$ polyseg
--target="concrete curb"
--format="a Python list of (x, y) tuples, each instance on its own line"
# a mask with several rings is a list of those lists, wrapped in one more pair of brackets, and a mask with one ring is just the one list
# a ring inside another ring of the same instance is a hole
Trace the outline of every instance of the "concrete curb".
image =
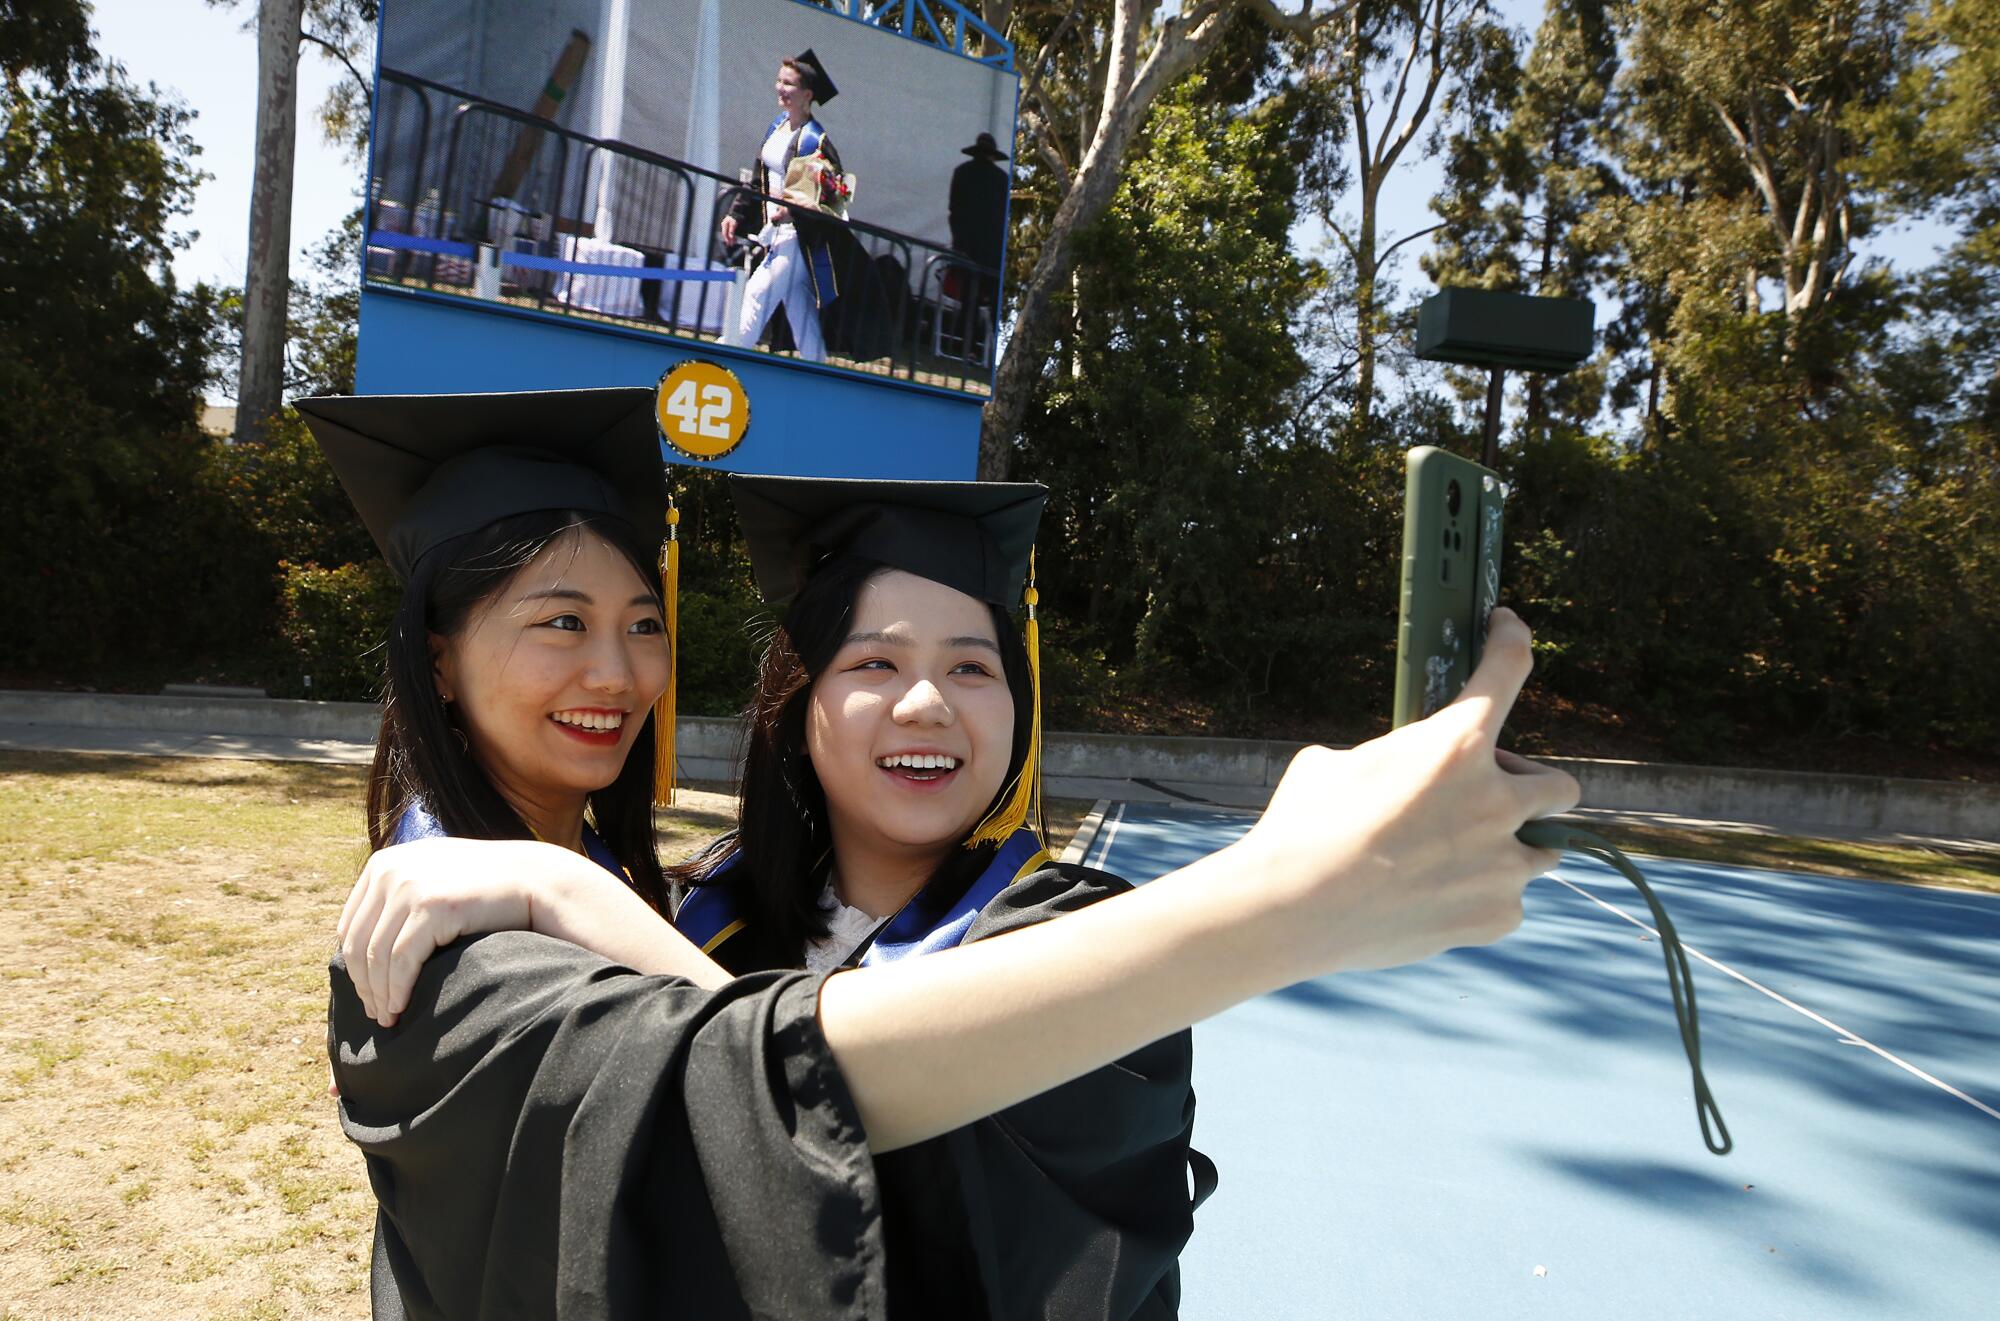
[(1100, 798), (1081, 822), (1066, 845), (1059, 859), (1063, 864), (1081, 864), (1088, 855), (1102, 824), (1105, 815), (1111, 806), (1111, 800)]
[[(1814, 827), (1846, 833), (1884, 833), (1972, 840), (2000, 840), (2000, 785), (1569, 758), (1546, 758), (1579, 778), (1585, 808), (1777, 825), (1806, 834)], [(380, 720), (373, 704), (208, 696), (60, 693), (0, 690), (0, 745), (56, 747), (46, 736), (61, 730), (86, 750), (140, 750), (168, 755), (289, 755), (313, 759), (365, 760)], [(1282, 741), (1056, 733), (1044, 738), (1046, 791), (1064, 797), (1165, 801), (1176, 798), (1249, 808), (1262, 807), (1300, 743)], [(680, 772), (692, 783), (733, 783), (742, 752), (742, 727), (734, 719), (685, 717), (678, 722)]]

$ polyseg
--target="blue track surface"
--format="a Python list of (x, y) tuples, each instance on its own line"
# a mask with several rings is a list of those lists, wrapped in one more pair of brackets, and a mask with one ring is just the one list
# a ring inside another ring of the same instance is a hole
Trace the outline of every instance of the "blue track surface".
[[(1417, 967), (1310, 982), (1238, 1008), (1196, 1029), (1197, 1144), (1217, 1160), (1223, 1178), (1183, 1258), (1187, 1318), (1931, 1318), (2000, 1316), (2000, 1120), (1869, 1050), (1869, 1043), (2000, 1110), (2000, 900), (1982, 895), (1684, 863), (1640, 861), (1689, 946), (1844, 1029), (1847, 1036), (1696, 960), (1706, 1072), (1738, 1148), (1719, 1160), (1701, 1145), (1657, 942), (1585, 895), (1644, 920), (1644, 903), (1616, 873), (1573, 854), (1557, 874), (1586, 893), (1544, 879), (1529, 887), (1524, 928), (1494, 948), (1452, 952)], [(1251, 818), (1231, 811), (1126, 805), (1107, 818), (1086, 860), (1140, 882), (1234, 840)]]

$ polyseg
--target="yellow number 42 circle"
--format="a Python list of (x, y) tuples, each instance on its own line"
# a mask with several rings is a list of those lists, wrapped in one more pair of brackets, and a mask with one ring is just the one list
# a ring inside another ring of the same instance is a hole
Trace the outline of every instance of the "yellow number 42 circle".
[(735, 373), (713, 362), (697, 359), (684, 361), (662, 375), (656, 392), (656, 417), (662, 438), (677, 451), (695, 459), (712, 460), (725, 456), (741, 443), (750, 421), (749, 398)]

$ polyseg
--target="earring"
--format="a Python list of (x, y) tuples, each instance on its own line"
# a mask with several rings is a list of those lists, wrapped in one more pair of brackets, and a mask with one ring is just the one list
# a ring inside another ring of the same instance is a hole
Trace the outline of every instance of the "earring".
[(464, 754), (469, 755), (469, 739), (462, 728), (454, 726), (452, 732)]

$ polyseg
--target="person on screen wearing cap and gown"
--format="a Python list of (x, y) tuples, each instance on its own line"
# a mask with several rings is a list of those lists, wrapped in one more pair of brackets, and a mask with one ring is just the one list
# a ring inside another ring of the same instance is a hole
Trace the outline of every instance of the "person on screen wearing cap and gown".
[[(838, 296), (833, 257), (826, 239), (812, 234), (811, 222), (802, 227), (791, 209), (747, 192), (739, 192), (720, 225), (720, 236), (727, 246), (753, 234), (763, 253), (745, 288), (739, 322), (729, 343), (756, 346), (773, 314), (782, 306), (799, 357), (821, 363), (826, 357), (820, 314)], [(780, 62), (775, 88), (781, 112), (767, 126), (751, 177), (757, 195), (781, 196), (789, 167), (796, 158), (820, 153), (837, 173), (842, 166), (832, 141), (811, 111), (835, 98), (838, 90), (812, 49)]]
[[(771, 969), (728, 979), (630, 881), (578, 852), (528, 797), (500, 793), (514, 820), (482, 835), (425, 800), (448, 833), (377, 850), (343, 913), (328, 1032), (346, 1133), (364, 1149), (379, 1205), (374, 1300), (377, 1317), (521, 1314), (843, 1317), (929, 1314), (936, 1299), (976, 1300), (989, 1315), (1172, 1316), (1176, 1289), (1157, 1267), (1180, 1243), (1129, 1244), (1153, 1264), (1128, 1267), (1087, 1226), (1185, 1225), (1185, 1089), (1179, 1028), (1251, 995), (1342, 968), (1380, 966), (1502, 933), (1519, 921), (1519, 888), (1554, 856), (1514, 846), (1508, 824), (1573, 804), (1575, 783), (1557, 772), (1507, 774), (1466, 728), (1495, 729), (1527, 669), (1526, 631), (1503, 610), (1468, 706), (1352, 752), (1303, 754), (1246, 840), (1134, 891), (1013, 854), (1033, 810), (1032, 761), (1008, 728), (1000, 794), (970, 834), (972, 864), (946, 862), (833, 974)], [(628, 508), (612, 450), (635, 443), (648, 390), (301, 402), (390, 560), (410, 579), (495, 566), (463, 548), (538, 504), (571, 512)], [(547, 543), (489, 589), (481, 609), (517, 629), (532, 682), (509, 680), (512, 658), (448, 665), (429, 618), (415, 684), (461, 706), (498, 702), (501, 719), (465, 712), (457, 726), (542, 749), (540, 723), (622, 708), (573, 702), (562, 683), (624, 691), (617, 655), (635, 656), (654, 595), (627, 554), (588, 564), (583, 532)], [(916, 713), (943, 714), (926, 688), (970, 694), (996, 653), (1007, 685), (1006, 630), (987, 604), (1008, 594), (1022, 498), (1003, 489), (999, 524), (982, 531), (968, 592), (901, 569), (870, 567), (855, 591), (856, 616), (838, 644), (900, 646)], [(970, 511), (950, 504), (913, 518), (823, 508), (767, 488), (794, 526), (785, 558), (813, 582), (952, 543)], [(929, 770), (993, 779), (998, 718), (953, 752), (904, 749), (864, 767), (955, 811)], [(808, 745), (849, 773), (867, 710), (898, 661), (890, 652), (852, 666), (838, 699), (850, 736)], [(1146, 1159), (1107, 1169), (1059, 1127), (1104, 1138), (1075, 1105), (1114, 1104), (1135, 1130), (1112, 1135)], [(1119, 1058), (1160, 1060), (1164, 1104), (1087, 1090)], [(543, 665), (531, 628), (579, 635), (606, 664)], [(810, 906), (878, 849), (848, 850), (790, 890)], [(932, 588), (964, 596), (943, 639), (903, 616)], [(1053, 1106), (1047, 1125), (1008, 1136), (985, 1115)], [(755, 852), (738, 849), (734, 878), (711, 856), (708, 889), (757, 880)], [(880, 906), (894, 889), (858, 875), (833, 896)], [(875, 815), (886, 842), (921, 846), (938, 822), (912, 834)], [(775, 596), (788, 590), (766, 544), (758, 574)], [(482, 774), (483, 737), (467, 736), (460, 773)], [(560, 757), (566, 789), (602, 777)], [(728, 957), (756, 949), (754, 907)], [(661, 676), (630, 680), (635, 704)], [(551, 545), (567, 568), (542, 579)], [(1337, 827), (1325, 803), (1350, 805)]]

